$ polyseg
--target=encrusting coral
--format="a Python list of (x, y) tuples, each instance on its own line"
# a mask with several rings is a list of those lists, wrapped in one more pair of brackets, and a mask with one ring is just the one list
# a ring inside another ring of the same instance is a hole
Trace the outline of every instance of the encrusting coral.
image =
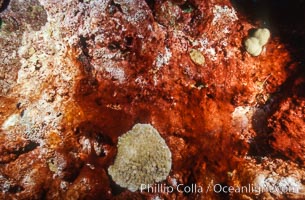
[(141, 184), (151, 184), (165, 180), (169, 173), (171, 168), (172, 159), (171, 158), (171, 153), (163, 138), (159, 134), (155, 128), (149, 124), (137, 124), (129, 131), (120, 137), (118, 143), (118, 152), (114, 164), (108, 168), (108, 171), (114, 181), (122, 187), (127, 188), (131, 191), (135, 191), (140, 188)]

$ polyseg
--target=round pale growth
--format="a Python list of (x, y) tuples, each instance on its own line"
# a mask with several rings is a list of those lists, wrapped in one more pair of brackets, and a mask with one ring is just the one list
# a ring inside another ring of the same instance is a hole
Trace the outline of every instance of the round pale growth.
[(171, 158), (171, 153), (163, 138), (159, 134), (155, 128), (149, 124), (137, 124), (129, 131), (118, 139), (118, 152), (113, 165), (108, 168), (108, 172), (111, 176), (114, 182), (124, 188), (128, 188), (129, 190), (134, 192), (140, 188), (141, 184), (153, 184), (165, 180), (169, 173), (171, 168), (172, 159)]
[(258, 29), (255, 31), (253, 36), (259, 40), (259, 43), (261, 46), (265, 46), (263, 45), (267, 44), (268, 41), (270, 37), (270, 31), (266, 28), (260, 28), (262, 29)]
[(257, 56), (260, 55), (260, 54), (262, 50), (262, 46), (260, 44), (258, 39), (254, 37), (251, 37), (245, 40), (245, 48), (247, 52), (253, 56)]
[(205, 63), (205, 59), (201, 52), (197, 50), (193, 49), (190, 51), (190, 56), (193, 62), (196, 64), (203, 66)]

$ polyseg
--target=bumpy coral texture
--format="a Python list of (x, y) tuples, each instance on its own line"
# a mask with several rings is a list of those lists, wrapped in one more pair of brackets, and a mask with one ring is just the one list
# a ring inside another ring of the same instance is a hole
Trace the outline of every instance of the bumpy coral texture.
[(151, 184), (165, 180), (171, 168), (171, 153), (164, 140), (159, 134), (157, 130), (149, 124), (136, 124), (131, 130), (119, 138), (118, 147), (118, 153), (113, 166), (109, 167), (108, 171), (114, 181), (122, 187), (127, 188), (131, 191), (135, 191), (140, 188), (141, 184)]

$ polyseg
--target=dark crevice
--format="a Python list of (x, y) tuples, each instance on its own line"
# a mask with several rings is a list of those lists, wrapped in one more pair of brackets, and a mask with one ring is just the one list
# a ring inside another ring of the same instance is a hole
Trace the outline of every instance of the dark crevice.
[(81, 35), (80, 37), (79, 35), (79, 44), (85, 56), (89, 57), (89, 52), (87, 44), (87, 38), (86, 38)]
[(112, 0), (109, 5), (109, 14), (113, 15), (114, 13), (119, 12), (123, 13), (123, 11), (120, 4), (118, 4), (114, 1)]
[(25, 189), (21, 186), (17, 185), (12, 185), (14, 186), (10, 186), (8, 190), (9, 193), (11, 193), (15, 194), (20, 192), (24, 190)]
[(193, 11), (195, 8), (196, 7), (189, 2), (187, 2), (179, 6), (182, 10), (184, 13), (189, 13), (193, 12)]
[(110, 187), (113, 195), (116, 196), (120, 194), (125, 191), (125, 189), (116, 184), (109, 175), (108, 175), (110, 182)]
[(149, 7), (153, 14), (154, 10), (155, 0), (145, 0), (145, 1)]
[(40, 143), (37, 143), (33, 141), (29, 141), (29, 143), (25, 146), (13, 152), (15, 155), (19, 156), (25, 153), (29, 152), (33, 150), (40, 145), (38, 144)]
[(0, 189), (3, 191), (1, 192), (15, 194), (20, 192), (24, 190), (25, 189), (21, 186), (17, 184), (16, 180), (15, 180), (11, 178), (7, 175), (3, 173), (2, 172), (1, 170), (0, 175)]
[(47, 190), (43, 189), (40, 195), (40, 200), (44, 200), (48, 199), (47, 196)]
[(11, 0), (4, 0), (2, 1), (0, 0), (0, 13), (7, 9), (8, 5), (9, 7), (10, 1)]
[(132, 46), (134, 42), (134, 38), (131, 36), (126, 36), (124, 39), (125, 43), (127, 47), (131, 47)]

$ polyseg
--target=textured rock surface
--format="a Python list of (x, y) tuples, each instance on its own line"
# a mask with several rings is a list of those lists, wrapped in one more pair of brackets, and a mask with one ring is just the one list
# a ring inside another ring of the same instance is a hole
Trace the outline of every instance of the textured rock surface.
[[(1, 23), (0, 32), (0, 122), (1, 126), (0, 143), (0, 199), (7, 199), (212, 199), (253, 199), (257, 198), (284, 199), (304, 199), (304, 96), (304, 59), (303, 55), (305, 43), (304, 20), (304, 2), (300, 0), (292, 3), (281, 1), (177, 0), (173, 1), (115, 0), (66, 1), (42, 0), (12, 0), (3, 2), (0, 12)], [(118, 137), (132, 128), (136, 123), (150, 123), (159, 131), (172, 152), (172, 169), (164, 184), (169, 186), (198, 184), (204, 188), (204, 193), (171, 192), (133, 192), (121, 188), (113, 182), (107, 172), (108, 167), (113, 164), (117, 149)], [(246, 184), (257, 184), (266, 188), (278, 185), (298, 187), (299, 192), (291, 194), (267, 191), (259, 195), (236, 193), (232, 194), (218, 193), (206, 189), (217, 182), (222, 185), (240, 186)], [(272, 36), (258, 57), (249, 56), (243, 47), (243, 42), (253, 29), (268, 26)], [(193, 61), (190, 52), (200, 52), (205, 65)]]

